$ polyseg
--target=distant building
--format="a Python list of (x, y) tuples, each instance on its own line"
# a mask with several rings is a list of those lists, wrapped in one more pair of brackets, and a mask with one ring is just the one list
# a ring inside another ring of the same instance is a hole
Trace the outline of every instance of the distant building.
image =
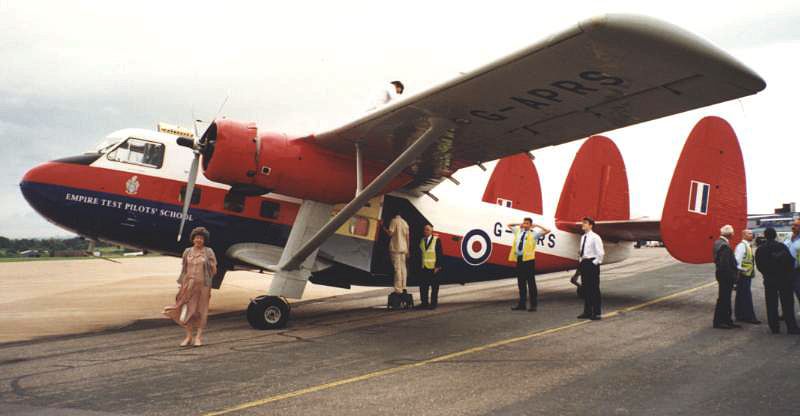
[(784, 203), (780, 208), (776, 208), (772, 214), (752, 214), (748, 215), (748, 222), (747, 227), (752, 230), (757, 237), (762, 236), (765, 228), (770, 227), (775, 228), (778, 233), (779, 240), (783, 240), (787, 236), (791, 234), (791, 226), (794, 220), (800, 217), (800, 213), (796, 209), (796, 205), (793, 201), (792, 203)]

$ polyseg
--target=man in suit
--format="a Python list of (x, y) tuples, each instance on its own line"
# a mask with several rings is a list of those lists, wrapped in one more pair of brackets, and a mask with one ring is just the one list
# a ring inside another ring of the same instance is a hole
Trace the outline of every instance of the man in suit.
[(720, 238), (714, 243), (713, 252), (713, 256), (716, 267), (715, 277), (718, 283), (718, 298), (716, 304), (713, 322), (713, 327), (719, 329), (726, 329), (738, 328), (742, 327), (732, 322), (731, 299), (733, 287), (738, 273), (738, 269), (733, 251), (730, 246), (730, 239), (734, 232), (732, 225), (724, 225), (720, 230)]
[(592, 230), (596, 222), (591, 217), (584, 217), (582, 221), (581, 227), (584, 233), (579, 244), (579, 270), (581, 278), (581, 287), (583, 288), (584, 310), (582, 314), (577, 317), (581, 319), (601, 320), (601, 314), (600, 268), (604, 255), (604, 249), (601, 237)]
[(757, 268), (763, 275), (768, 324), (772, 334), (780, 334), (780, 320), (778, 316), (778, 304), (779, 300), (782, 307), (782, 311), (788, 334), (800, 334), (794, 313), (793, 281), (794, 261), (788, 248), (783, 244), (776, 241), (777, 234), (774, 228), (766, 228), (764, 234), (766, 241), (756, 252), (755, 259)]
[[(421, 303), (419, 307), (425, 309), (435, 309), (438, 304), (439, 283), (436, 275), (441, 271), (441, 262), (443, 258), (442, 251), (441, 242), (438, 237), (433, 234), (433, 226), (430, 224), (425, 224), (423, 231), (423, 235), (419, 245), (421, 264), (419, 278), (420, 293)], [(430, 304), (429, 301), (429, 288), (430, 290)]]

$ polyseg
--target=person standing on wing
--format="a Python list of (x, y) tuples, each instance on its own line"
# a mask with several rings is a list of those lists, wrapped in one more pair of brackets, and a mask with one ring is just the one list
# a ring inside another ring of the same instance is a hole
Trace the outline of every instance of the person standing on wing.
[(400, 81), (393, 81), (387, 84), (385, 89), (381, 91), (379, 95), (373, 105), (368, 111), (373, 111), (378, 109), (389, 104), (393, 101), (397, 99), (403, 94), (404, 90), (404, 84)]
[[(530, 295), (530, 304), (528, 311), (533, 312), (537, 310), (538, 304), (538, 292), (535, 279), (535, 258), (537, 241), (551, 232), (550, 230), (540, 225), (533, 223), (531, 218), (526, 217), (521, 224), (519, 223), (510, 224), (507, 226), (514, 234), (514, 239), (509, 254), (508, 260), (516, 265), (517, 278), (519, 294), (519, 303), (510, 309), (515, 310), (525, 310), (526, 306), (526, 298)], [(534, 229), (539, 227), (540, 231)]]
[(754, 251), (751, 245), (754, 235), (751, 230), (745, 229), (742, 233), (742, 240), (736, 247), (734, 254), (739, 272), (734, 308), (734, 314), (736, 321), (754, 324), (762, 323), (757, 319), (754, 311), (751, 288), (752, 281), (755, 275)]
[(577, 317), (581, 319), (601, 320), (601, 308), (600, 275), (600, 264), (602, 263), (604, 255), (604, 247), (601, 237), (592, 230), (596, 222), (591, 217), (584, 217), (582, 221), (581, 227), (584, 233), (579, 244), (579, 268), (581, 279), (581, 285), (583, 289), (584, 305), (584, 310), (582, 314)]

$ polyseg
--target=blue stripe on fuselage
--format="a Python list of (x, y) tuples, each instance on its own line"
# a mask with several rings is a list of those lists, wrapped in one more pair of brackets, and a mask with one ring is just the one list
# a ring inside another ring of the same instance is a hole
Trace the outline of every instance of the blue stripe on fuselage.
[(179, 224), (179, 214), (181, 209), (179, 205), (101, 192), (34, 182), (22, 182), (20, 186), (24, 197), (33, 208), (50, 221), (84, 236), (125, 244), (144, 249), (177, 256), (189, 245), (188, 234), (193, 227), (200, 226), (206, 227), (211, 235), (210, 246), (218, 253), (224, 253), (231, 245), (241, 242), (255, 242), (285, 247), (291, 226), (195, 208), (190, 208), (191, 221), (187, 221), (184, 237), (180, 243), (175, 240)]

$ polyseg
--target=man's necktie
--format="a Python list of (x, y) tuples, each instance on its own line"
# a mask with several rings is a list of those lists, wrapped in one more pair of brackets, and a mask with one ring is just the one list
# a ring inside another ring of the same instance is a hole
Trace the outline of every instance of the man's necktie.
[(581, 246), (580, 255), (581, 259), (584, 255), (585, 247), (586, 239), (587, 241), (587, 236), (588, 235), (584, 234), (583, 239)]
[(523, 231), (520, 240), (518, 244), (518, 252), (522, 252), (523, 251), (523, 247), (526, 235), (526, 231)]

